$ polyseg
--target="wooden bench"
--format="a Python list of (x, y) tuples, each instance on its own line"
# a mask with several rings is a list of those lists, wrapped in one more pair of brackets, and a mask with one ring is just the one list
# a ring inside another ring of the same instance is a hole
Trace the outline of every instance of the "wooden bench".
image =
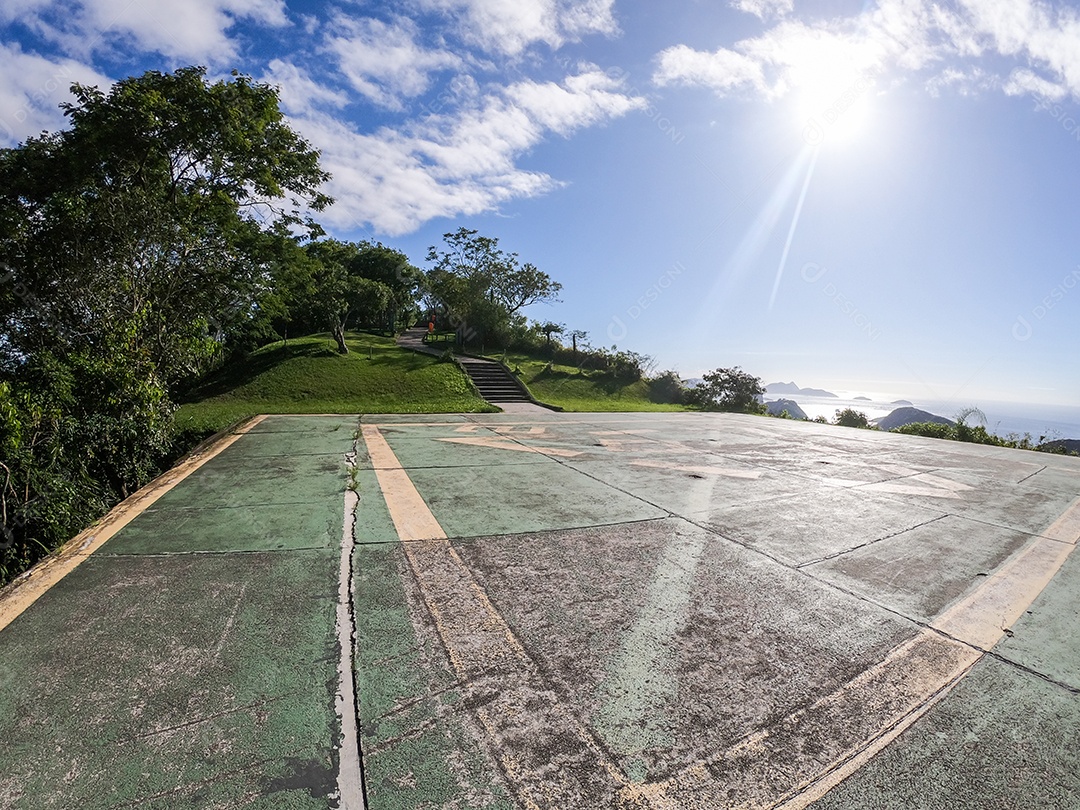
[(456, 342), (456, 331), (447, 331), (443, 331), (427, 332), (423, 338), (423, 343), (452, 342)]

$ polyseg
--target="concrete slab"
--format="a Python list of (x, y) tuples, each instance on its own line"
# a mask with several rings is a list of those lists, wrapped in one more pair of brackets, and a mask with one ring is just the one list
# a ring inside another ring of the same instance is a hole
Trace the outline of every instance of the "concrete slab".
[(309, 551), (294, 554), (182, 555), (91, 558), (3, 631), (0, 647), (0, 802), (6, 808), (204, 807), (326, 807), (335, 785), (333, 693), (336, 682), (334, 656), (335, 555), (330, 551)]
[(154, 497), (136, 495), (107, 526), (109, 537), (92, 557), (74, 555), (76, 566), (33, 601), (0, 599), (0, 613), (11, 610), (0, 638), (0, 805), (6, 808), (326, 808), (338, 806), (341, 720), (334, 707), (339, 684), (336, 620), (346, 454), (352, 449), (356, 418), (273, 418), (254, 426), (255, 434), (227, 437), (186, 469), (184, 479), (171, 472), (153, 486)]
[[(482, 774), (500, 789), (483, 802), (514, 801), (516, 806), (644, 807), (804, 806), (822, 797), (920, 722), (985, 654), (975, 642), (992, 647), (1007, 631), (978, 629), (996, 621), (985, 612), (1010, 598), (1006, 613), (1034, 598), (1046, 581), (1069, 583), (1072, 567), (1053, 580), (1057, 564), (1026, 526), (1061, 537), (1072, 531), (1072, 519), (1055, 522), (1072, 504), (1076, 492), (1049, 487), (1032, 497), (1029, 481), (1046, 469), (1028, 453), (984, 452), (984, 448), (919, 446), (907, 457), (903, 437), (738, 417), (574, 415), (531, 422), (481, 415), (469, 420), (559, 462), (515, 469), (498, 458), (512, 451), (490, 445), (491, 467), (453, 468), (439, 449), (441, 470), (383, 457), (383, 467), (407, 473), (413, 506), (429, 512), (411, 543), (379, 546), (393, 557), (401, 585), (397, 638), (414, 650), (442, 647), (446, 656), (409, 657), (409, 671), (423, 670), (442, 703), (397, 700), (382, 716), (408, 716), (395, 741), (437, 728), (443, 740), (467, 739), (488, 760), (440, 778), (440, 793), (424, 797), (415, 790), (419, 754), (365, 739), (377, 751), (386, 807), (424, 802), (449, 807), (474, 788), (461, 774)], [(597, 484), (660, 510), (667, 516), (634, 521)], [(423, 428), (403, 439), (388, 435), (387, 448), (401, 447), (411, 460), (423, 455)], [(368, 691), (383, 682), (390, 658), (368, 662)], [(594, 503), (602, 503), (619, 519), (599, 527)], [(1068, 583), (1045, 596), (1068, 601)], [(968, 516), (995, 505), (988, 523)], [(1068, 669), (1071, 649), (1050, 655)], [(590, 487), (583, 504), (575, 502), (584, 478)], [(508, 516), (525, 503), (531, 519)], [(1066, 478), (1080, 465), (1052, 468)], [(1028, 642), (1043, 650), (1033, 629)], [(902, 790), (893, 806), (908, 805)]]
[(821, 486), (806, 486), (802, 491), (780, 495), (765, 502), (751, 503), (744, 502), (699, 514), (701, 522), (723, 535), (797, 567), (841, 555), (945, 517), (947, 513), (904, 504), (862, 492)]
[(167, 511), (178, 508), (225, 508), (274, 504), (303, 504), (334, 498), (342, 493), (347, 482), (344, 455), (351, 447), (351, 437), (339, 454), (286, 456), (278, 455), (251, 458), (235, 457), (227, 453), (212, 460), (202, 467), (199, 474), (162, 497), (149, 511)]
[(850, 778), (813, 805), (814, 810), (876, 810), (883, 807), (916, 807), (922, 810), (951, 810), (955, 808), (1006, 808), (1024, 810), (1076, 807), (1080, 789), (1080, 699), (1076, 694), (992, 658), (986, 658), (917, 724)]
[(457, 469), (451, 478), (442, 469), (424, 468), (409, 470), (410, 476), (439, 522), (451, 537), (464, 537), (497, 534), (519, 534), (557, 528), (574, 528), (654, 519), (667, 516), (664, 511), (644, 501), (561, 464), (533, 465), (497, 464), (490, 466), (473, 466)]
[(558, 695), (590, 728), (633, 784), (673, 778), (684, 767), (735, 745), (750, 729), (787, 714), (842, 685), (917, 632), (912, 625), (883, 610), (838, 592), (684, 521), (673, 519), (617, 527), (551, 533), (523, 538), (484, 538), (456, 543), (455, 548)]
[(998, 568), (1032, 539), (1023, 533), (950, 515), (855, 549), (848, 553), (806, 567), (814, 576), (872, 600), (916, 621), (927, 623)]
[[(1070, 807), (1077, 785), (1079, 559), (1071, 554), (1080, 536), (1080, 460), (747, 416), (700, 414), (507, 414), (268, 418), (124, 525), (85, 562), (0, 632), (0, 807), (356, 807), (361, 772), (347, 745), (358, 737), (369, 808), (691, 808)], [(356, 687), (358, 731), (342, 736), (353, 700), (343, 684)]]
[(170, 553), (267, 551), (291, 549), (338, 548), (342, 531), (342, 509), (339, 503), (325, 497), (294, 503), (274, 503), (249, 506), (206, 508), (191, 507), (147, 510), (134, 520), (99, 553), (105, 555), (157, 554)]

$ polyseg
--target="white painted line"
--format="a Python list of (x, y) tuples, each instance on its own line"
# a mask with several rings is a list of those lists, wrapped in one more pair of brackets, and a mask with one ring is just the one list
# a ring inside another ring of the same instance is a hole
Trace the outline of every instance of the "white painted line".
[(928, 473), (921, 473), (895, 481), (888, 481), (870, 484), (862, 488), (866, 491), (900, 494), (920, 495), (938, 498), (960, 499), (959, 493), (972, 490), (972, 486)]

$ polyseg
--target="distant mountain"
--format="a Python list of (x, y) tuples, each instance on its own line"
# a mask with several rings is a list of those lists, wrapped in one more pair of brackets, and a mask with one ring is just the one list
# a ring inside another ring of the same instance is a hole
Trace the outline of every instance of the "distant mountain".
[(913, 406), (913, 403), (909, 401), (903, 399), (899, 399), (891, 402), (890, 404), (901, 406)]
[(1063, 452), (1067, 454), (1080, 454), (1080, 440), (1076, 439), (1060, 439), (1046, 442), (1040, 445), (1037, 449), (1054, 452)]
[(777, 417), (786, 410), (789, 416), (795, 419), (808, 419), (807, 415), (795, 401), (788, 399), (779, 399), (774, 401), (766, 402), (765, 405), (767, 412)]
[(854, 401), (872, 401), (871, 398), (863, 396), (858, 396), (853, 398)]
[(902, 407), (894, 410), (886, 416), (871, 421), (880, 429), (887, 431), (909, 424), (920, 422), (928, 422), (951, 425), (955, 424), (952, 420), (912, 407)]
[(793, 382), (784, 383), (780, 382), (766, 385), (766, 392), (770, 394), (782, 394), (795, 395), (838, 398), (836, 394), (822, 389), (806, 388), (801, 388)]

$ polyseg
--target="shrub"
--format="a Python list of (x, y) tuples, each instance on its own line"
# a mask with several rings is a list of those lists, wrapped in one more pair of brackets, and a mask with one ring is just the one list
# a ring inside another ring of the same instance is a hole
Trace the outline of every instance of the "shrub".
[(675, 371), (668, 370), (648, 381), (649, 398), (651, 402), (661, 403), (680, 404), (684, 403), (687, 395), (687, 390), (682, 383), (681, 379)]
[(866, 429), (870, 427), (868, 419), (865, 413), (849, 408), (836, 411), (835, 420), (835, 425)]

